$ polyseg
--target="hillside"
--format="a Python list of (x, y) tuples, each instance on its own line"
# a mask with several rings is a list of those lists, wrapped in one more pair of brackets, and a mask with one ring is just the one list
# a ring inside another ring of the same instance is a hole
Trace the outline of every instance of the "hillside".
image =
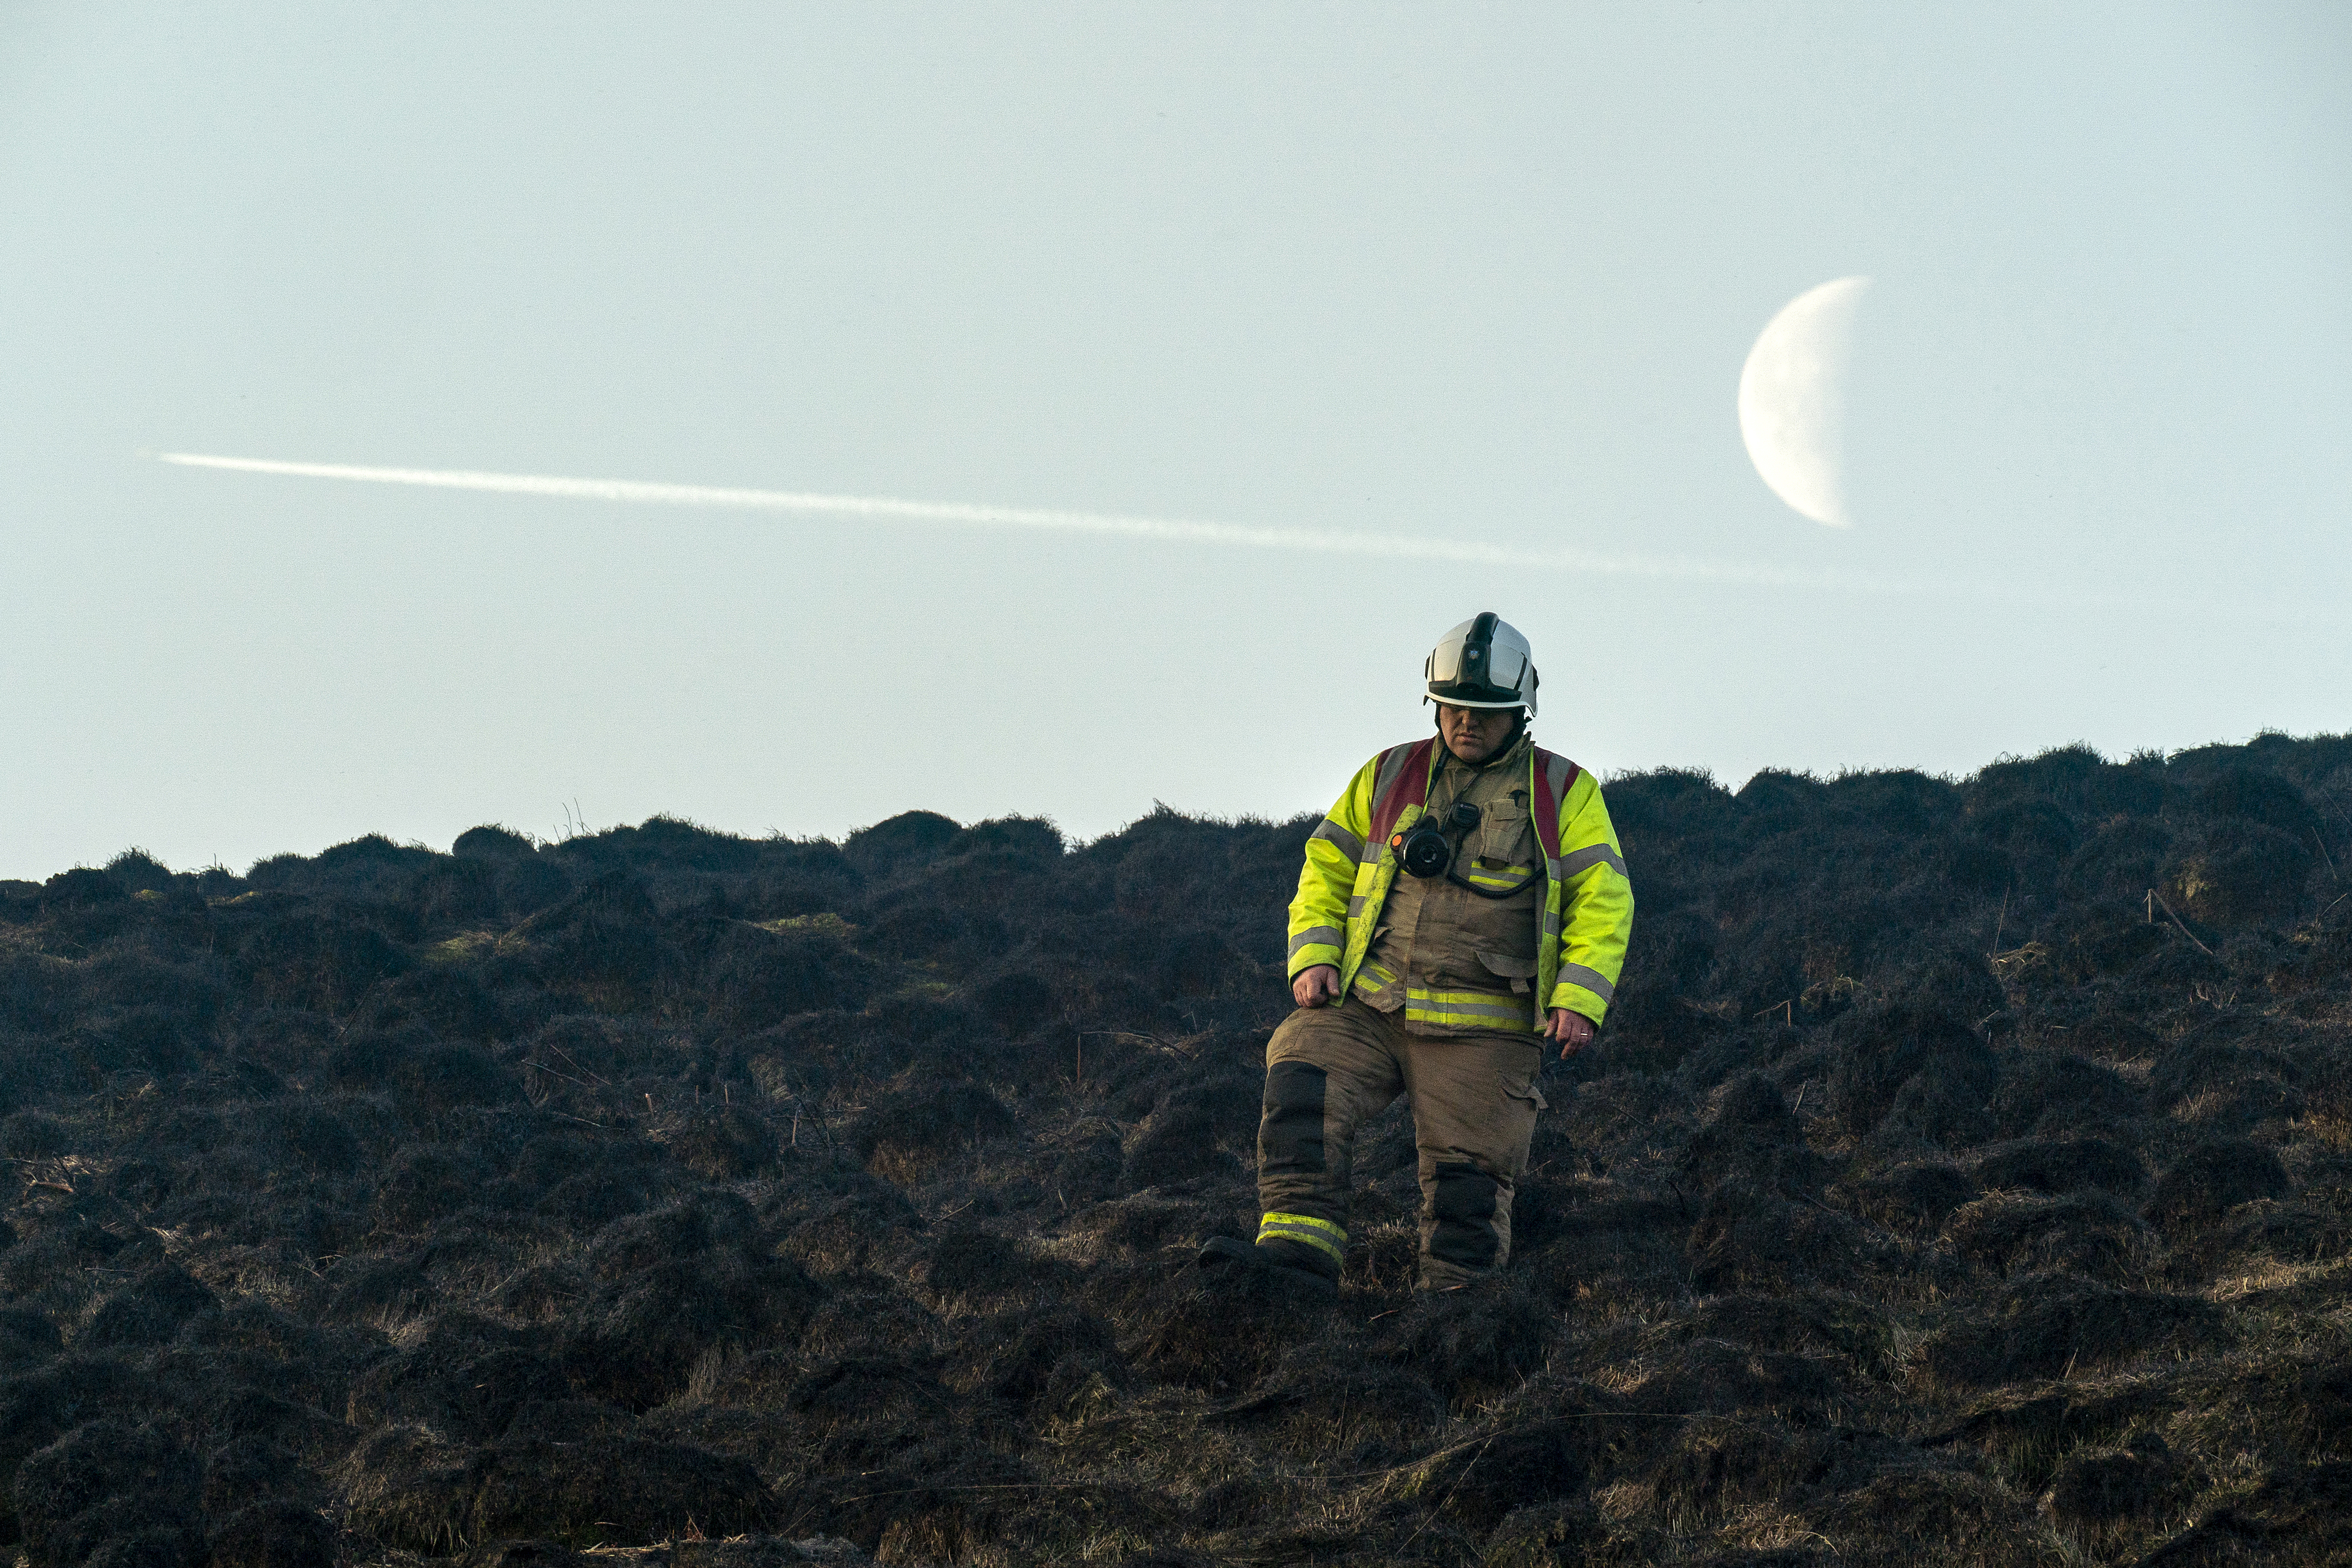
[(2271, 738), (2116, 763), (2078, 748), (1996, 763), (1958, 784), (1911, 773), (1757, 776), (1736, 792), (1669, 770), (1606, 785), (1640, 900), (1632, 955), (1600, 1051), (1551, 1072), (1509, 1269), (1477, 1289), (1412, 1299), (1413, 1148), (1400, 1106), (1359, 1151), (1358, 1247), (1336, 1315), (1194, 1289), (1189, 1262), (1202, 1237), (1254, 1233), (1253, 1152), (1265, 1037), (1285, 1012), (1283, 911), (1312, 821), (1218, 823), (1162, 811), (1079, 847), (1041, 821), (903, 815), (838, 842), (740, 838), (665, 819), (548, 844), (483, 826), (443, 854), (373, 837), (230, 873), (175, 874), (142, 854), (0, 889), (0, 1147), (20, 1179), (0, 1237), (0, 1535), (33, 1564), (563, 1563), (572, 1549), (660, 1543), (642, 1562), (1177, 1564), (2183, 1564), (2352, 1563), (2352, 739)]

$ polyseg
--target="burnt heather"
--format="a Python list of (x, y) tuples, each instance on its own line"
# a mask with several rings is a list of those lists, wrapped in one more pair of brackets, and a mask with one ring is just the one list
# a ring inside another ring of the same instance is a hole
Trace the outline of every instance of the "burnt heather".
[(175, 874), (142, 854), (0, 889), (0, 1149), (16, 1181), (0, 1230), (0, 1562), (245, 1568), (414, 1562), (581, 1563), (1681, 1564), (2326, 1563), (2352, 1556), (2352, 737), (2261, 741), (2115, 764), (2080, 748), (1997, 763), (1958, 784), (1909, 773), (1757, 776), (1736, 793), (1676, 771), (1608, 784), (1641, 906), (1624, 984), (1597, 1054), (1552, 1069), (1507, 1270), (1465, 1292), (1412, 1298), (1412, 1145), (1402, 1107), (1367, 1132), (1351, 1268), (1337, 1310), (1199, 1292), (1189, 1262), (1205, 1237), (1254, 1233), (1253, 1154), (1265, 1037), (1284, 1013), (1283, 914), (1311, 822), (1216, 824), (1163, 812), (1076, 849), (1043, 822), (904, 815), (840, 842), (741, 839), (665, 818), (550, 845), (478, 827), (445, 855), (372, 837), (231, 873)]

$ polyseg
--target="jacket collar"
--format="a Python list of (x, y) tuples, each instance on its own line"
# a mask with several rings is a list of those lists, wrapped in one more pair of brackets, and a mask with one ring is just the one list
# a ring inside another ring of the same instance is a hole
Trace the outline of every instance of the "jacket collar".
[(1438, 755), (1437, 775), (1442, 777), (1449, 769), (1457, 769), (1474, 777), (1497, 770), (1516, 767), (1524, 768), (1533, 742), (1528, 731), (1522, 728), (1517, 739), (1501, 752), (1476, 764), (1463, 762), (1452, 752), (1440, 736), (1434, 748)]

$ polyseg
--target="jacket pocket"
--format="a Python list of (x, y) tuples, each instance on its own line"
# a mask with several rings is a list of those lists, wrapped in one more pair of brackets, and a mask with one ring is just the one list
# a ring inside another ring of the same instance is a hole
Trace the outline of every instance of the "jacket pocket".
[(1480, 965), (1490, 973), (1511, 982), (1511, 990), (1516, 994), (1528, 994), (1531, 988), (1530, 983), (1538, 971), (1536, 961), (1479, 949), (1475, 954)]
[(1484, 856), (1467, 859), (1459, 868), (1461, 877), (1475, 889), (1490, 896), (1502, 897), (1522, 892), (1535, 882), (1538, 873), (1534, 866)]

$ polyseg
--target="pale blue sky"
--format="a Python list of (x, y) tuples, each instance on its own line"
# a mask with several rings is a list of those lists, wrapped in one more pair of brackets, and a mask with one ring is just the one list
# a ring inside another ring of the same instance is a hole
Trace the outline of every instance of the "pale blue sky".
[[(1914, 765), (1949, 771), (2079, 738), (2113, 751), (2352, 727), (2352, 12), (2337, 5), (1376, 6), (17, 4), (0, 13), (0, 876), (37, 877), (140, 843), (181, 868), (318, 847), (372, 830), (440, 845), (480, 820), (548, 833), (573, 800), (596, 826), (667, 811), (737, 830), (835, 834), (903, 809), (1043, 814), (1091, 837), (1151, 807), (1278, 816), (1323, 805), (1370, 750), (1421, 731), (1420, 658), (1444, 626), (1492, 607), (1529, 633), (1547, 679), (1538, 736), (1594, 768)], [(1722, 584), (412, 490), (166, 468), (142, 450), (591, 476), (1104, 511), (1734, 563), (1894, 584), (1901, 592)], [(1781, 507), (1748, 465), (1732, 411), (1747, 347), (1790, 297), (1845, 274), (1870, 274), (1851, 387), (1853, 531), (1825, 531)]]

